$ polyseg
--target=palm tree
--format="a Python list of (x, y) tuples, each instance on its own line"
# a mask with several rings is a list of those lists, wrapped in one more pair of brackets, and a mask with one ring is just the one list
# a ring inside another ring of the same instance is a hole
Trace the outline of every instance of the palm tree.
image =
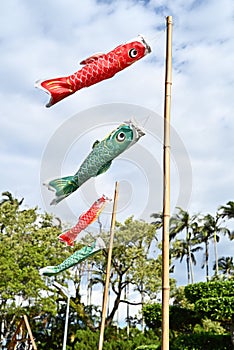
[[(20, 200), (17, 199), (13, 197), (13, 195), (8, 191), (6, 191), (2, 193), (3, 198), (0, 202), (0, 206), (2, 206), (6, 203), (8, 203), (8, 205), (12, 206), (12, 208), (18, 209), (23, 202), (24, 198), (23, 198)], [(5, 224), (2, 222), (0, 225), (0, 231), (2, 234), (5, 228)], [(4, 198), (5, 197), (7, 198)]]
[(180, 263), (182, 262), (185, 257), (186, 257), (187, 275), (188, 280), (188, 284), (190, 284), (191, 280), (191, 263), (196, 264), (195, 254), (194, 253), (202, 249), (202, 247), (198, 246), (192, 246), (194, 247), (189, 246), (186, 240), (175, 240), (170, 251), (172, 258), (179, 259)]
[[(220, 271), (222, 271), (223, 274), (226, 275), (227, 278), (229, 278), (234, 275), (234, 264), (233, 257), (222, 257), (218, 259), (218, 267)], [(216, 268), (216, 264), (214, 264), (213, 269), (214, 271)]]
[(232, 231), (229, 236), (230, 240), (234, 240), (234, 231)]
[(210, 214), (205, 215), (203, 218), (203, 230), (209, 238), (209, 239), (213, 238), (214, 247), (215, 261), (216, 266), (215, 273), (216, 277), (218, 274), (218, 256), (217, 243), (219, 242), (220, 238), (218, 234), (228, 234), (230, 237), (230, 232), (226, 227), (222, 226), (223, 222), (223, 221), (220, 220), (221, 217), (219, 213), (216, 213), (215, 217)]
[[(204, 224), (199, 226), (196, 233), (196, 237), (199, 243), (204, 243), (205, 245), (205, 250), (203, 262), (201, 266), (202, 269), (206, 268), (205, 269), (207, 283), (209, 280), (209, 246), (210, 240), (214, 238), (214, 232), (210, 225), (210, 218), (208, 215), (204, 217), (199, 220)], [(219, 241), (219, 237), (217, 238), (216, 236), (216, 240), (218, 239)], [(205, 217), (205, 222), (204, 220)]]
[(14, 198), (12, 194), (8, 191), (6, 191), (2, 193), (2, 196), (4, 196), (7, 198), (3, 198), (0, 203), (0, 205), (4, 204), (4, 203), (8, 202), (13, 205), (16, 204), (18, 208), (23, 202), (24, 198), (23, 198), (19, 201), (18, 199)]
[(205, 248), (204, 259), (201, 267), (202, 269), (205, 268), (206, 274), (206, 280), (209, 281), (209, 263), (208, 265), (209, 259), (209, 242), (212, 237), (208, 229), (207, 231), (205, 227), (200, 227), (196, 234), (196, 238), (199, 243), (203, 243), (205, 244)]
[(234, 203), (233, 201), (229, 201), (226, 205), (227, 206), (223, 206), (219, 207), (220, 215), (223, 218), (231, 219), (234, 218)]
[(155, 219), (155, 220), (150, 223), (156, 227), (156, 231), (161, 228), (162, 228), (163, 224), (163, 213), (161, 212), (157, 212), (159, 213), (153, 213), (149, 216), (151, 217)]
[[(219, 208), (220, 214), (220, 215), (222, 218), (233, 219), (234, 217), (234, 202), (232, 201), (228, 201), (230, 202), (227, 202), (226, 206), (222, 206)], [(233, 240), (234, 238), (234, 231), (232, 231), (229, 236), (230, 240)]]
[[(192, 258), (192, 251), (194, 252), (203, 248), (197, 247), (198, 249), (193, 248), (191, 252), (191, 246), (197, 243), (194, 239), (192, 241), (192, 238), (198, 230), (197, 215), (190, 217), (189, 213), (181, 208), (178, 208), (179, 212), (175, 215), (171, 217), (170, 224), (170, 240), (174, 239), (181, 232), (185, 231), (185, 240), (179, 240), (181, 243), (181, 248), (183, 252), (187, 255), (187, 267), (188, 279), (188, 283), (190, 283), (190, 278), (192, 283), (194, 282), (193, 267), (192, 265), (196, 260)], [(182, 256), (184, 254), (178, 252), (178, 254)], [(191, 279), (190, 277), (191, 274)]]

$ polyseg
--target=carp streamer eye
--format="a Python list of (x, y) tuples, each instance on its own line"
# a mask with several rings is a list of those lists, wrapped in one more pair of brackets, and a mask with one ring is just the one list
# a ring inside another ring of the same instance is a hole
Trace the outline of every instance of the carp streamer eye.
[(135, 58), (137, 56), (138, 52), (134, 47), (133, 49), (129, 50), (129, 55), (131, 58)]
[(117, 134), (116, 139), (117, 141), (122, 142), (124, 141), (126, 137), (124, 132), (119, 132), (121, 133)]

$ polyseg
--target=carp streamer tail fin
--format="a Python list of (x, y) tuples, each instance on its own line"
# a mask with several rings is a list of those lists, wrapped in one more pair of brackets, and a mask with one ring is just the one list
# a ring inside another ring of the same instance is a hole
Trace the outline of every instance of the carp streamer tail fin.
[(35, 87), (42, 89), (44, 91), (50, 95), (50, 99), (48, 103), (47, 102), (46, 107), (50, 107), (63, 99), (68, 96), (74, 93), (75, 92), (72, 87), (72, 86), (68, 77), (60, 77), (62, 78), (57, 78), (46, 80), (39, 80), (35, 83)]
[(48, 276), (52, 276), (58, 273), (56, 267), (57, 266), (49, 266), (42, 268), (39, 270), (39, 274), (42, 275)]
[(48, 189), (56, 192), (55, 195), (56, 196), (52, 202), (51, 201), (51, 205), (55, 205), (65, 198), (78, 189), (79, 186), (77, 184), (74, 180), (74, 177), (72, 176), (66, 176), (68, 177), (59, 178), (51, 181), (47, 184), (45, 184), (48, 188)]

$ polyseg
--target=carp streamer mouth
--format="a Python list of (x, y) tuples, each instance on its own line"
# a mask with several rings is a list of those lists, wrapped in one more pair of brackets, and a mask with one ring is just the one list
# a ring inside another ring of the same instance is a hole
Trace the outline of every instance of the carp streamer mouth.
[(141, 43), (145, 48), (145, 55), (149, 53), (151, 53), (151, 51), (152, 51), (150, 46), (147, 43), (145, 39), (142, 34), (140, 34), (135, 38), (126, 42), (126, 44), (129, 43), (133, 43), (131, 42), (137, 41)]
[(132, 118), (131, 120), (123, 122), (125, 123), (125, 124), (130, 126), (133, 132), (135, 141), (134, 142), (134, 143), (138, 141), (141, 137), (145, 135), (145, 133), (142, 128), (138, 125), (137, 126), (137, 122)]
[(146, 41), (142, 35), (140, 35), (138, 36), (140, 40), (145, 47), (146, 49), (146, 53), (151, 53), (151, 51), (152, 51), (150, 46), (148, 45)]

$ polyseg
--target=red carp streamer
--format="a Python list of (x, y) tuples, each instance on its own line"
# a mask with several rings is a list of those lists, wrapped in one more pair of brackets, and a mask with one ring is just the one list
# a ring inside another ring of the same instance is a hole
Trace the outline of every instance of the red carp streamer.
[(106, 204), (110, 199), (103, 195), (102, 197), (95, 201), (88, 211), (84, 213), (80, 216), (78, 221), (76, 225), (68, 231), (59, 235), (59, 239), (64, 242), (69, 246), (74, 246), (74, 242), (77, 238), (78, 234), (82, 231), (88, 226), (96, 220), (104, 208)]
[(97, 53), (79, 63), (85, 66), (73, 74), (69, 76), (44, 80), (40, 80), (35, 83), (35, 86), (43, 90), (50, 95), (50, 99), (46, 106), (49, 107), (55, 104), (68, 96), (85, 87), (88, 87), (101, 81), (112, 77), (117, 73), (126, 68), (130, 65), (144, 57), (147, 54), (151, 52), (151, 48), (146, 42), (143, 36), (139, 35), (138, 37), (124, 44), (120, 45), (106, 54), (102, 53)]

